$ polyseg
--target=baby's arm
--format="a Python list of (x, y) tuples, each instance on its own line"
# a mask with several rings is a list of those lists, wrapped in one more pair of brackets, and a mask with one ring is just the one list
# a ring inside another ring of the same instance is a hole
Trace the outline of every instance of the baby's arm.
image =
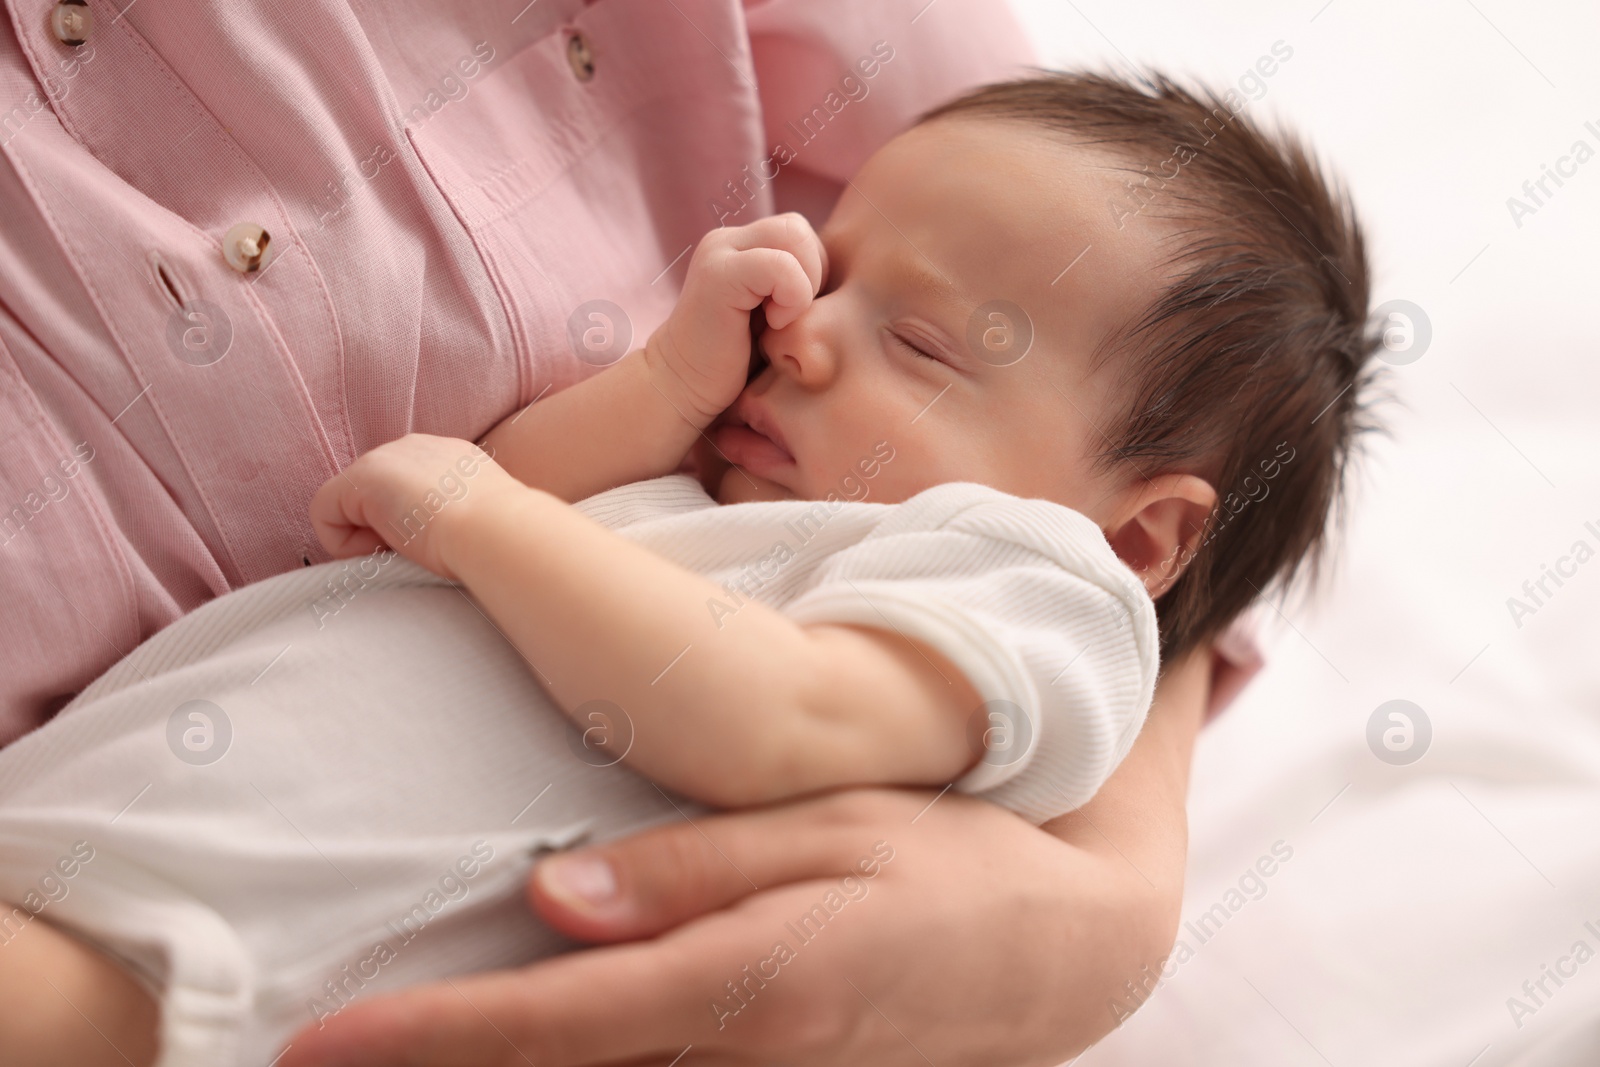
[(757, 601), (719, 624), (707, 604), (726, 595), (722, 588), (612, 531), (545, 491), (520, 484), (467, 442), (412, 434), (366, 454), (316, 494), (311, 517), (325, 546), (338, 558), (371, 551), (437, 484), (457, 472), (469, 478), (465, 494), (440, 508), (415, 536), (392, 546), (410, 559), (463, 584), (530, 664), (554, 700), (584, 726), (581, 705), (598, 698), (620, 706), (627, 718), (615, 745), (602, 749), (664, 785), (711, 804), (742, 806), (846, 784), (941, 784), (958, 776), (982, 755), (967, 744), (966, 725), (980, 702), (964, 676), (934, 651), (891, 632), (841, 625), (802, 625)]
[(705, 427), (734, 401), (747, 380), (750, 358), (750, 312), (766, 300), (768, 323), (779, 329), (804, 310), (822, 283), (827, 266), (820, 242), (800, 215), (778, 215), (741, 227), (713, 229), (700, 243), (692, 257), (683, 295), (669, 318), (644, 345), (601, 372), (526, 407), (498, 424), (482, 441), (486, 450), (516, 479), (571, 503), (615, 486), (674, 472)]
[(0, 939), (0, 1064), (13, 1067), (144, 1067), (156, 1060), (159, 1007), (119, 965), (43, 919), (31, 919), (24, 909), (0, 902), (0, 915), (9, 915)]
[(540, 673), (553, 697), (570, 713), (591, 698), (616, 703), (632, 722), (630, 765), (662, 784), (712, 804), (741, 806), (849, 784), (939, 785), (957, 777), (981, 756), (967, 743), (967, 725), (980, 700), (963, 675), (938, 653), (889, 631), (830, 624), (800, 625), (762, 602), (749, 602), (720, 626), (707, 606), (726, 595), (720, 585), (661, 558), (541, 492), (520, 490), (479, 500), (482, 508), (440, 528), (440, 556)]

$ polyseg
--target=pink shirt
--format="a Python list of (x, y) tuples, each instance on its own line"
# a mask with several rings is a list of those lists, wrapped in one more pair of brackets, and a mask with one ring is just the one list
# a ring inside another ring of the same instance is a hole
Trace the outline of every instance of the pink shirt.
[[(46, 0), (7, 0), (0, 45), (0, 744), (37, 726), (125, 652), (211, 596), (324, 557), (306, 519), (312, 491), (360, 453), (413, 430), (475, 439), (523, 403), (594, 373), (568, 340), (568, 320), (589, 300), (624, 308), (637, 344), (671, 308), (691, 246), (718, 222), (743, 223), (772, 210), (771, 176), (780, 165), (839, 181), (918, 113), (972, 85), (1014, 75), (1035, 57), (1004, 5), (981, 0), (287, 0), (216, 8), (198, 0), (88, 1), (86, 30), (66, 19), (87, 10)], [(241, 222), (269, 234), (264, 270), (243, 274), (229, 264)]]

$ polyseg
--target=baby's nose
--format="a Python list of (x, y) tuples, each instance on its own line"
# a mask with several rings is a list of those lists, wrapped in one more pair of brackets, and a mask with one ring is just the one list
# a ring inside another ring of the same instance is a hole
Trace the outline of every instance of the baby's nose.
[(817, 387), (826, 383), (836, 371), (837, 361), (834, 343), (823, 331), (807, 322), (808, 314), (781, 330), (769, 330), (761, 336), (758, 346), (765, 357), (778, 372), (789, 376), (809, 387)]

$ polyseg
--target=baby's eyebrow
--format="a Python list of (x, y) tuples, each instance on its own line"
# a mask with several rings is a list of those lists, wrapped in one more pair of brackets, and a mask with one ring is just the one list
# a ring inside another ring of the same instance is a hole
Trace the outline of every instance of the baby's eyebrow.
[[(884, 258), (889, 278), (911, 290), (917, 297), (960, 314), (964, 306), (960, 289), (955, 282), (901, 234), (898, 239), (895, 251)], [(829, 256), (831, 276), (847, 266), (856, 258), (858, 240), (852, 240), (847, 231), (832, 231), (820, 235)]]
[(959, 291), (954, 281), (918, 251), (908, 246), (902, 255), (896, 256), (894, 266), (896, 276), (921, 297), (950, 309), (959, 309), (962, 305)]

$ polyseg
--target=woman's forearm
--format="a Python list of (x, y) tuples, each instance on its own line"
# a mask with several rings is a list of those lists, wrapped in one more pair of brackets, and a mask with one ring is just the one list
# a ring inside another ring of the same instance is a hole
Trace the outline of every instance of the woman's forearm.
[(1211, 686), (1212, 654), (1207, 646), (1164, 668), (1145, 726), (1127, 757), (1089, 803), (1040, 827), (1087, 861), (1086, 870), (1099, 872), (1083, 880), (1076, 906), (1082, 916), (1095, 916), (1094, 898), (1099, 901), (1100, 921), (1081, 922), (1064, 915), (1061, 921), (1074, 932), (1083, 963), (1080, 992), (1107, 1006), (1104, 1014), (1087, 1013), (1082, 1020), (1081, 1042), (1093, 1043), (1143, 1000), (1128, 993), (1127, 982), (1145, 990), (1174, 945), (1181, 911), (1187, 847), (1186, 795), (1193, 749)]

